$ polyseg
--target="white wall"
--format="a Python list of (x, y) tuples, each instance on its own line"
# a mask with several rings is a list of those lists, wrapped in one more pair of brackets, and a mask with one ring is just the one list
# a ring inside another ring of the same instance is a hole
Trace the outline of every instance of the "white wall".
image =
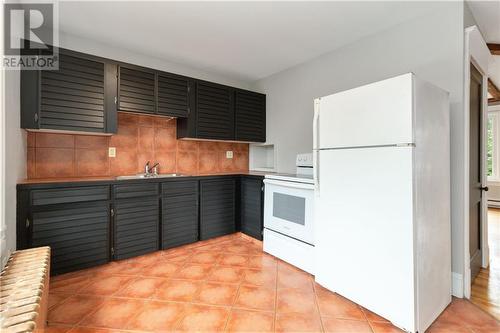
[(2, 245), (1, 261), (3, 266), (10, 252), (15, 250), (16, 246), (16, 185), (18, 181), (26, 178), (26, 135), (25, 131), (20, 129), (20, 72), (16, 70), (8, 70), (4, 72), (5, 78), (4, 103), (5, 121), (5, 171), (4, 188), (5, 198), (4, 205), (5, 209), (4, 216), (6, 229), (5, 236), (5, 250)]
[(459, 2), (445, 2), (440, 10), (435, 10), (424, 16), (397, 26), (386, 31), (363, 39), (313, 60), (263, 79), (256, 82), (256, 88), (267, 94), (267, 141), (277, 147), (277, 167), (279, 172), (294, 172), (295, 154), (305, 152), (310, 152), (312, 147), (313, 98), (330, 94), (411, 71), (421, 78), (437, 85), (450, 92), (451, 107), (452, 223), (452, 270), (462, 275), (463, 269), (463, 185), (464, 159), (462, 144), (464, 139), (463, 98), (463, 25), (464, 19), (463, 4)]
[[(0, 180), (1, 194), (0, 198), (2, 201), (0, 213), (1, 226), (0, 241), (0, 268), (4, 266), (11, 252), (16, 249), (16, 186), (18, 181), (26, 177), (26, 135), (24, 131), (20, 129), (20, 72), (16, 70), (2, 70), (1, 102), (2, 118), (0, 129), (2, 150), (0, 149), (2, 153), (0, 160), (2, 164), (0, 170), (2, 171)], [(14, 33), (19, 33), (22, 29), (22, 22), (15, 22)], [(3, 41), (1, 48), (3, 55)], [(3, 16), (3, 7), (1, 11)], [(1, 34), (3, 37), (3, 29)]]
[(141, 54), (139, 51), (135, 52), (114, 47), (91, 40), (67, 34), (60, 32), (59, 37), (59, 43), (61, 47), (77, 51), (107, 58), (133, 64), (173, 73), (210, 81), (237, 87), (244, 89), (248, 89), (253, 86), (249, 82), (233, 79), (205, 71), (163, 60), (152, 55)]

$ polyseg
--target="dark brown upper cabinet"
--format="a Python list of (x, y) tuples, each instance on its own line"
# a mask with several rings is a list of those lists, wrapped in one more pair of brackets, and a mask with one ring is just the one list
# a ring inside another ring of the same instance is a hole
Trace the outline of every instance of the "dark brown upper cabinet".
[(188, 117), (190, 110), (190, 104), (189, 97), (192, 83), (186, 78), (165, 73), (159, 73), (157, 77), (157, 92), (158, 96), (157, 113), (162, 115), (166, 115), (176, 117)]
[(230, 140), (234, 140), (234, 118), (233, 95), (233, 90), (228, 87), (211, 83), (201, 82), (197, 82), (196, 87), (196, 111), (197, 129), (196, 127), (197, 138), (209, 139)]
[(135, 66), (119, 65), (118, 90), (118, 107), (120, 111), (125, 111), (139, 113), (155, 114), (173, 117), (187, 117), (190, 111), (189, 97), (191, 84), (189, 78), (184, 77), (173, 74), (156, 71), (151, 69), (142, 68)]
[(266, 95), (242, 90), (235, 90), (235, 139), (239, 141), (262, 142), (266, 142)]
[(207, 82), (203, 81), (197, 81), (195, 85), (195, 94), (192, 102), (194, 106), (189, 115), (186, 119), (179, 119), (177, 122), (177, 134), (178, 138), (191, 138), (234, 141), (253, 142), (265, 142), (266, 138), (266, 104), (265, 95), (253, 92)]
[(105, 59), (59, 48), (59, 70), (22, 70), (21, 75), (21, 127), (28, 129), (37, 129), (75, 131), (102, 133), (116, 133), (116, 64)]
[(118, 110), (142, 113), (156, 113), (156, 75), (154, 71), (150, 70), (141, 70), (130, 68), (121, 65), (119, 66), (118, 89)]
[(253, 142), (265, 142), (266, 122), (265, 95), (205, 81), (72, 51), (59, 48), (60, 60), (60, 68), (56, 70), (28, 71), (21, 71), (21, 127), (26, 129), (47, 130), (58, 130), (97, 133), (117, 133), (117, 111), (151, 114), (178, 118), (177, 123), (177, 138), (185, 138)]

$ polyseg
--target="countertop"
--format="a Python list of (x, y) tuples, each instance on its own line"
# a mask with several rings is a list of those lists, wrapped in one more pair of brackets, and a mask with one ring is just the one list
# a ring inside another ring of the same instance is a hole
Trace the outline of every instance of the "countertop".
[(97, 177), (84, 177), (52, 178), (29, 179), (25, 179), (18, 182), (18, 185), (35, 185), (40, 184), (63, 183), (86, 182), (114, 182), (141, 181), (157, 181), (182, 178), (193, 177), (227, 176), (236, 176), (240, 175), (251, 176), (260, 176), (262, 177), (268, 174), (276, 174), (272, 172), (248, 171), (243, 171), (241, 172), (228, 172), (212, 173), (190, 174), (182, 174), (181, 176), (169, 177), (129, 179), (127, 180), (117, 180), (115, 176)]

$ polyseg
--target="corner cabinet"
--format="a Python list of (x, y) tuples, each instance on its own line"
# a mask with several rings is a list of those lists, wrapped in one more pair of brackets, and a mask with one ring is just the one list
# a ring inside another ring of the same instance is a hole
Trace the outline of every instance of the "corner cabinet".
[(263, 190), (264, 186), (262, 177), (242, 176), (240, 180), (240, 208), (239, 206), (241, 232), (259, 240), (263, 240), (263, 218), (264, 196)]
[(234, 118), (233, 91), (229, 87), (205, 82), (198, 82), (196, 85), (196, 138), (209, 139), (230, 140), (234, 139)]
[(117, 129), (116, 103), (117, 65), (105, 59), (59, 48), (59, 70), (27, 70), (21, 71), (21, 128), (32, 129), (75, 131), (98, 133), (116, 133)]
[(197, 81), (195, 87), (193, 107), (192, 111), (186, 119), (180, 119), (177, 123), (177, 132), (178, 138), (190, 138), (250, 142), (266, 142), (266, 102), (265, 95), (257, 93), (203, 81)]
[(236, 182), (236, 178), (230, 178), (203, 180), (200, 181), (200, 241), (233, 233), (236, 231), (235, 218), (236, 200), (235, 196)]
[(249, 91), (239, 90), (235, 90), (235, 137), (236, 141), (265, 142), (266, 140), (266, 95)]

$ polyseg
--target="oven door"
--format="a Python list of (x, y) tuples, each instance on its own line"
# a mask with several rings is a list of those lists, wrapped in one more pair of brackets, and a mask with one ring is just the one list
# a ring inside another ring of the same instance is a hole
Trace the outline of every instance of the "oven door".
[(314, 243), (313, 225), (314, 185), (294, 182), (270, 179), (265, 179), (264, 227), (274, 231), (313, 245)]

